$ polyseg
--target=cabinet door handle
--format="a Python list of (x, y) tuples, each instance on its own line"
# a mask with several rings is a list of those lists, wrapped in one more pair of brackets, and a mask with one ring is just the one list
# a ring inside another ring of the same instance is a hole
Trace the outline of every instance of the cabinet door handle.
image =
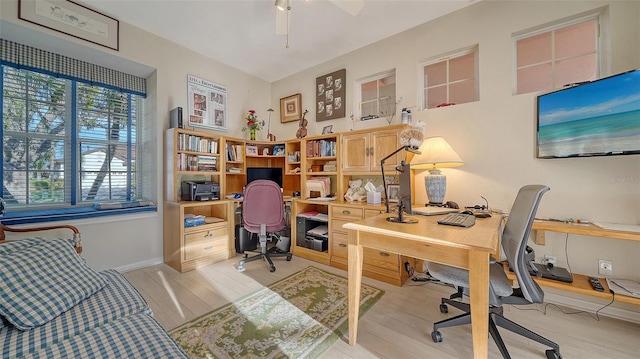
[(348, 210), (343, 210), (343, 212), (342, 213), (346, 215), (350, 215), (352, 213)]
[(338, 247), (346, 248), (347, 246), (348, 245), (342, 243), (338, 245), (340, 246)]
[(365, 148), (365, 155), (366, 157), (369, 156), (369, 148)]
[(379, 255), (383, 257), (388, 257), (390, 256), (389, 253), (383, 252), (379, 252)]
[(373, 157), (374, 155), (374, 148), (372, 147), (370, 147), (369, 151), (369, 155)]
[(206, 250), (204, 251), (212, 249), (212, 246), (210, 245), (211, 246), (207, 246), (202, 249)]

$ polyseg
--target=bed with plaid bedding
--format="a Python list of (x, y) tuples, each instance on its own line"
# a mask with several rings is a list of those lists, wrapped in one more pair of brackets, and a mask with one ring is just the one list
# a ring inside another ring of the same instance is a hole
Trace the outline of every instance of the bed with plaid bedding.
[[(12, 262), (21, 260), (16, 256), (12, 257), (15, 253), (27, 250), (38, 251), (36, 247), (46, 242), (32, 241), (26, 245), (16, 245), (14, 249), (0, 251), (0, 269), (6, 272), (0, 274), (0, 283), (4, 283), (0, 289), (0, 349), (2, 358), (189, 358), (155, 320), (147, 303), (137, 291), (121, 274), (114, 270), (108, 270), (93, 274), (106, 283), (98, 290), (76, 304), (70, 305), (54, 317), (42, 323), (26, 324), (21, 321), (20, 315), (14, 316), (16, 310), (21, 310), (24, 303), (38, 302), (38, 311), (43, 307), (57, 307), (57, 299), (64, 303), (69, 303), (68, 298), (51, 298), (51, 294), (43, 295), (44, 301), (37, 302), (34, 292), (34, 283), (15, 283), (24, 281), (11, 277), (7, 277), (12, 265), (25, 272), (25, 277), (29, 279), (29, 264)], [(47, 274), (36, 264), (32, 264), (35, 273), (41, 276)], [(54, 261), (63, 261), (68, 264), (68, 258), (61, 259), (48, 255)], [(62, 247), (69, 245), (67, 241), (53, 244)], [(24, 258), (34, 258), (34, 253), (26, 253)], [(74, 254), (73, 248), (69, 246), (69, 252)], [(28, 315), (27, 322), (32, 319)], [(67, 294), (59, 294), (63, 297)]]

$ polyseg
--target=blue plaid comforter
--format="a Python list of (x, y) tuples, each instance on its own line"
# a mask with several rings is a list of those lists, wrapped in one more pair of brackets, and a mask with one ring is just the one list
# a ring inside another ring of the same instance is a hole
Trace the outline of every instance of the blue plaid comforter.
[(110, 282), (105, 287), (66, 312), (43, 325), (27, 331), (21, 331), (10, 325), (0, 328), (0, 348), (3, 358), (188, 358), (152, 317), (152, 313), (146, 302), (129, 282), (115, 270), (108, 270), (100, 273)]

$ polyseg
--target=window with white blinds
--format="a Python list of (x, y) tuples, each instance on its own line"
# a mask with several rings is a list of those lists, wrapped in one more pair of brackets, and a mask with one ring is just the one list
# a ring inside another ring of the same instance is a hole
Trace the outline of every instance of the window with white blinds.
[(59, 78), (45, 74), (4, 65), (2, 83), (3, 122), (2, 131), (2, 195), (8, 206), (28, 209), (47, 208), (64, 208), (87, 205), (102, 201), (126, 201), (140, 198), (142, 189), (137, 180), (137, 173), (143, 169), (135, 164), (139, 146), (137, 132), (140, 117), (143, 112), (143, 102), (140, 96), (112, 89)]

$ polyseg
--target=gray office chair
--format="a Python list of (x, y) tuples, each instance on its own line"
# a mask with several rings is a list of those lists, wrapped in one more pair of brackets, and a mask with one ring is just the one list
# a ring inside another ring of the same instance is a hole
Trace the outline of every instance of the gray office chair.
[(284, 205), (281, 187), (273, 181), (269, 180), (255, 180), (246, 185), (242, 207), (243, 228), (258, 238), (258, 242), (260, 246), (260, 253), (252, 257), (244, 256), (245, 259), (241, 260), (238, 265), (238, 271), (245, 271), (244, 264), (256, 260), (263, 259), (268, 262), (270, 273), (276, 270), (271, 257), (286, 257), (287, 262), (292, 259), (292, 255), (289, 251), (289, 243), (284, 247), (277, 245), (267, 250), (267, 241), (271, 238), (275, 238), (280, 241), (280, 238), (274, 234), (283, 230), (286, 224), (284, 216)]
[[(525, 259), (525, 250), (537, 208), (543, 194), (548, 191), (549, 187), (541, 185), (527, 185), (520, 189), (514, 203), (503, 231), (501, 241), (503, 250), (515, 274), (519, 284), (519, 288), (512, 288), (501, 264), (494, 261), (490, 264), (489, 316), (489, 331), (504, 358), (511, 358), (496, 326), (498, 326), (550, 347), (545, 353), (548, 359), (561, 359), (559, 345), (505, 318), (503, 314), (502, 304), (524, 305), (543, 302), (544, 294), (540, 287), (531, 277), (528, 270), (528, 264)], [(443, 328), (471, 323), (469, 304), (452, 299), (463, 297), (461, 293), (468, 294), (469, 276), (467, 270), (457, 268), (435, 263), (427, 263), (429, 274), (441, 281), (458, 287), (458, 293), (454, 294), (449, 298), (442, 298), (440, 310), (443, 314), (448, 312), (447, 304), (452, 305), (466, 313), (435, 323), (431, 335), (434, 342), (441, 342), (443, 338), (439, 330)]]

